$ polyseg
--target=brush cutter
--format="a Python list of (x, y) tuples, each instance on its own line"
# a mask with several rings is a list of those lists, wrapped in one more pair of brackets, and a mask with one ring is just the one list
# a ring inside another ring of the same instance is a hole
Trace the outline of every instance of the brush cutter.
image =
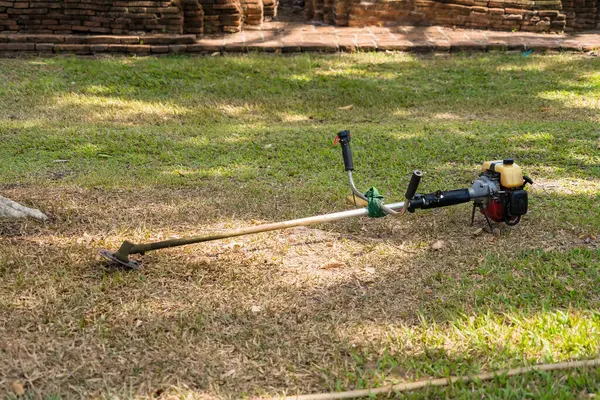
[(471, 223), (472, 225), (478, 208), (492, 231), (491, 221), (503, 222), (511, 226), (518, 224), (528, 208), (528, 197), (525, 186), (534, 182), (528, 177), (523, 175), (521, 168), (511, 159), (484, 162), (480, 174), (470, 188), (445, 191), (438, 191), (427, 194), (417, 194), (417, 189), (423, 174), (418, 170), (414, 171), (404, 196), (405, 201), (384, 205), (383, 198), (374, 187), (363, 194), (356, 188), (352, 173), (354, 168), (350, 144), (351, 136), (349, 131), (342, 131), (337, 135), (334, 144), (340, 143), (345, 167), (353, 195), (367, 202), (368, 207), (329, 214), (218, 232), (195, 237), (176, 239), (144, 244), (135, 244), (125, 240), (117, 252), (100, 249), (99, 254), (113, 262), (135, 269), (139, 268), (139, 263), (128, 258), (132, 254), (143, 254), (149, 251), (186, 245), (257, 233), (335, 221), (355, 217), (366, 216), (377, 218), (389, 215), (403, 215), (406, 211), (413, 212), (417, 209), (429, 209), (450, 206), (473, 201)]

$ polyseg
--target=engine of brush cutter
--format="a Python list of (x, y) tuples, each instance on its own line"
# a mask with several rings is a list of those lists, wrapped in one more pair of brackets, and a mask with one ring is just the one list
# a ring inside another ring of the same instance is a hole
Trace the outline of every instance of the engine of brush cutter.
[(484, 216), (496, 222), (504, 222), (509, 225), (515, 225), (519, 223), (522, 215), (527, 214), (528, 204), (528, 195), (524, 188), (527, 183), (531, 184), (534, 182), (528, 177), (523, 175), (522, 170), (512, 159), (505, 159), (503, 160), (483, 162), (481, 175), (474, 182), (470, 191), (470, 195), (474, 202), (474, 210), (478, 207)]
[(515, 225), (519, 223), (522, 215), (527, 214), (528, 204), (528, 196), (524, 188), (527, 183), (531, 184), (534, 182), (528, 177), (523, 175), (521, 168), (511, 159), (483, 162), (481, 175), (473, 182), (472, 188), (446, 191), (439, 191), (428, 194), (416, 194), (410, 200), (408, 211), (412, 212), (416, 209), (428, 209), (449, 206), (473, 201), (472, 224), (474, 219), (476, 209), (479, 208), (492, 230), (490, 220), (497, 222), (504, 222), (509, 225)]

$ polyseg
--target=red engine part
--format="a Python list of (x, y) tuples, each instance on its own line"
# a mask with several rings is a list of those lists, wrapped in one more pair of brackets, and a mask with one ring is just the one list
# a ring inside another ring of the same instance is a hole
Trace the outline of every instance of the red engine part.
[(498, 200), (494, 199), (489, 203), (487, 208), (485, 212), (488, 217), (492, 220), (496, 222), (500, 222), (504, 221), (505, 216), (505, 212), (503, 204)]

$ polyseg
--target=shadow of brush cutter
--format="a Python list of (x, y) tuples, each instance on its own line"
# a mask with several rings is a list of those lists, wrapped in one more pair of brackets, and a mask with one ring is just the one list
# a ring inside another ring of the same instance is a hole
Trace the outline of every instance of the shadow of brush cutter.
[(513, 226), (519, 223), (522, 215), (526, 214), (528, 206), (528, 195), (524, 189), (526, 184), (534, 182), (528, 177), (523, 175), (520, 167), (511, 159), (483, 162), (480, 175), (469, 188), (423, 194), (416, 193), (423, 173), (418, 170), (414, 171), (405, 194), (405, 201), (384, 205), (383, 196), (373, 187), (363, 194), (355, 186), (352, 173), (354, 169), (350, 144), (351, 136), (349, 131), (342, 131), (337, 135), (334, 144), (341, 144), (344, 163), (353, 195), (367, 202), (368, 207), (329, 214), (212, 233), (195, 237), (176, 239), (144, 244), (135, 244), (125, 240), (117, 252), (111, 252), (103, 249), (99, 250), (99, 254), (111, 261), (133, 269), (138, 269), (140, 264), (128, 257), (133, 254), (143, 254), (150, 251), (181, 246), (239, 236), (335, 221), (355, 217), (367, 216), (377, 218), (389, 215), (403, 215), (406, 211), (413, 212), (417, 209), (429, 209), (450, 206), (473, 201), (471, 224), (473, 224), (476, 208), (480, 210), (491, 230), (492, 230), (491, 220)]

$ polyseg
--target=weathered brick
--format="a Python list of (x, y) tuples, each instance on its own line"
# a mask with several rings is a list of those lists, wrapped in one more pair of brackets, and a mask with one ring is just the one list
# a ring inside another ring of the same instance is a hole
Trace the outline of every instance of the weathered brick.
[(128, 45), (122, 44), (109, 44), (108, 46), (108, 50), (111, 52), (125, 53), (127, 50)]
[(177, 45), (169, 45), (169, 52), (174, 53), (181, 53), (186, 51), (187, 47), (187, 45), (175, 44)]
[(64, 37), (64, 43), (67, 44), (82, 44), (86, 43), (87, 37), (88, 36), (80, 35), (68, 35)]
[(35, 46), (35, 50), (39, 51), (48, 52), (52, 52), (54, 48), (55, 44), (53, 43), (36, 43)]
[(31, 51), (35, 50), (35, 43), (0, 43), (0, 50), (3, 51), (7, 50), (10, 51)]
[(136, 44), (140, 43), (141, 38), (137, 36), (120, 36), (119, 38), (119, 42), (123, 44)]
[(137, 54), (147, 54), (151, 53), (151, 46), (145, 45), (128, 45), (127, 47), (127, 51), (128, 53)]
[(98, 53), (107, 52), (109, 47), (109, 44), (91, 44), (89, 48), (92, 53)]
[(193, 35), (168, 36), (159, 35), (155, 35), (151, 36), (146, 36), (141, 38), (145, 44), (157, 45), (180, 44), (192, 44), (196, 42), (196, 37)]
[(151, 46), (151, 52), (154, 53), (160, 54), (163, 53), (168, 53), (169, 51), (169, 46), (163, 45), (153, 45), (155, 46)]
[(68, 44), (64, 43), (66, 44), (56, 44), (53, 49), (57, 52), (78, 52), (89, 51), (89, 45), (81, 44)]
[(43, 43), (61, 43), (65, 40), (64, 36), (60, 35), (30, 35), (27, 39), (28, 42)]

